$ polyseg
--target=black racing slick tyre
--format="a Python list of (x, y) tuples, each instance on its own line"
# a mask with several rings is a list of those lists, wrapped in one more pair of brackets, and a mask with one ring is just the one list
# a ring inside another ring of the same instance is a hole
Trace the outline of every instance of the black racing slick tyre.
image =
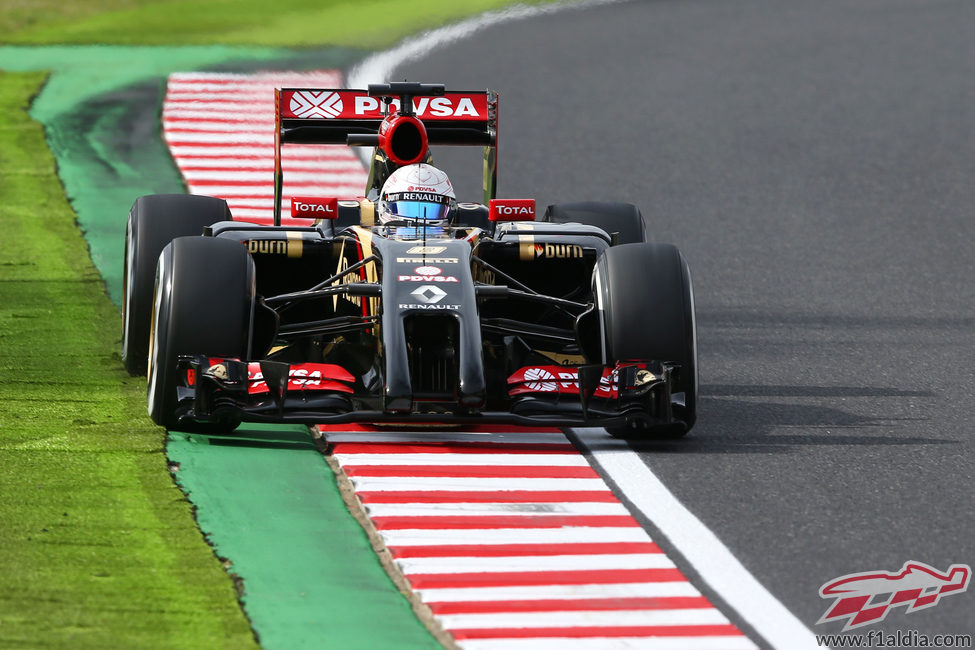
[(160, 254), (157, 266), (149, 349), (148, 392), (148, 410), (153, 422), (172, 430), (214, 433), (222, 433), (234, 428), (240, 421), (200, 424), (180, 425), (177, 388), (183, 382), (177, 370), (178, 356), (204, 354), (211, 356), (242, 359), (248, 358), (249, 330), (255, 304), (255, 267), (252, 257), (238, 241), (210, 237), (181, 237), (172, 241)]
[(180, 194), (143, 196), (136, 200), (130, 211), (126, 229), (122, 308), (123, 314), (122, 359), (125, 368), (132, 376), (145, 374), (147, 366), (150, 321), (156, 263), (163, 248), (176, 237), (201, 235), (206, 227), (232, 218), (226, 201), (212, 197)]
[(623, 437), (639, 436), (648, 433), (672, 437), (685, 435), (695, 423), (698, 386), (696, 327), (693, 289), (688, 265), (679, 250), (671, 244), (643, 243), (621, 245), (607, 249), (597, 262), (594, 272), (594, 289), (601, 322), (603, 363), (610, 366), (618, 361), (641, 359), (675, 363), (679, 365), (672, 393), (673, 414), (676, 424), (659, 431), (644, 432), (637, 421), (623, 427), (607, 429), (611, 434)]
[(646, 241), (646, 231), (645, 222), (639, 209), (634, 204), (615, 202), (577, 202), (575, 203), (561, 203), (548, 206), (542, 220), (555, 223), (577, 223), (599, 227), (610, 235), (617, 233), (617, 244), (641, 243)]

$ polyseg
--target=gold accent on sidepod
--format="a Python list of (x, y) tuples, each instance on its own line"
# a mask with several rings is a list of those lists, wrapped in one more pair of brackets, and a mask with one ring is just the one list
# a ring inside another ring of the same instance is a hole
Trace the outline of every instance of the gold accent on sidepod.
[[(360, 226), (353, 226), (352, 230), (358, 235), (359, 241), (362, 247), (362, 259), (365, 259), (373, 255), (373, 234), (371, 230)], [(377, 268), (375, 262), (371, 262), (365, 265), (366, 283), (379, 283)], [(378, 312), (378, 298), (373, 297), (368, 299), (368, 315), (376, 315)]]
[(303, 243), (302, 234), (299, 232), (288, 231), (287, 234), (288, 243), (287, 250), (287, 256), (290, 258), (300, 258), (303, 254)]
[(360, 222), (362, 226), (368, 228), (375, 225), (375, 203), (367, 199), (363, 199), (360, 203)]

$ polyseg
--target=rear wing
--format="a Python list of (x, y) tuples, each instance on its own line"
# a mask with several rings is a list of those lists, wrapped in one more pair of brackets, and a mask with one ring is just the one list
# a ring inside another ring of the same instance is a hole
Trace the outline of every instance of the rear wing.
[(390, 86), (397, 90), (435, 89), (430, 96), (406, 96), (412, 105), (412, 114), (423, 123), (429, 145), (481, 145), (484, 150), (484, 204), (496, 197), (497, 169), (498, 94), (493, 91), (444, 91), (441, 86), (395, 84), (370, 86), (369, 90), (285, 88), (275, 90), (275, 190), (274, 213), (275, 224), (280, 224), (283, 177), (281, 161), (281, 146), (288, 143), (311, 144), (376, 145), (382, 123), (387, 115), (400, 109), (400, 99), (390, 96)]

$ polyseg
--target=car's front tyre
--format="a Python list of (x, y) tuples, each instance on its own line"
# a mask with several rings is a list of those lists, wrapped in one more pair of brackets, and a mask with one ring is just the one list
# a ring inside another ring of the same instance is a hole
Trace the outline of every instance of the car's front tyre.
[(250, 329), (255, 302), (254, 261), (240, 242), (212, 237), (181, 237), (174, 240), (162, 250), (157, 264), (149, 346), (148, 409), (153, 422), (170, 429), (220, 433), (235, 427), (238, 422), (180, 425), (177, 388), (184, 382), (177, 369), (179, 355), (204, 355), (245, 360), (249, 355)]
[(594, 292), (599, 313), (603, 364), (611, 366), (620, 361), (637, 360), (652, 360), (679, 364), (673, 394), (674, 426), (656, 431), (643, 431), (639, 422), (631, 422), (627, 426), (608, 429), (614, 436), (633, 437), (648, 434), (679, 436), (686, 434), (695, 423), (698, 386), (696, 325), (693, 290), (689, 269), (684, 257), (674, 245), (660, 243), (635, 243), (608, 248), (599, 259), (594, 270)]
[(136, 200), (129, 213), (126, 229), (122, 303), (123, 325), (121, 357), (125, 368), (131, 375), (144, 375), (147, 367), (150, 322), (156, 264), (162, 249), (176, 237), (201, 235), (206, 227), (232, 218), (225, 200), (205, 196), (172, 194), (168, 195), (147, 195)]

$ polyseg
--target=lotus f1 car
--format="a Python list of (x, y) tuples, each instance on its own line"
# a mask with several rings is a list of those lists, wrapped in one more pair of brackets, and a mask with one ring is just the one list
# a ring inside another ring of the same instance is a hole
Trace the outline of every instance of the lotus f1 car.
[[(228, 431), (242, 422), (299, 423), (505, 423), (521, 425), (602, 426), (620, 436), (683, 435), (695, 424), (697, 382), (695, 315), (691, 278), (684, 257), (673, 245), (648, 242), (641, 212), (631, 204), (595, 202), (555, 204), (537, 216), (533, 200), (496, 198), (498, 101), (497, 93), (446, 91), (443, 86), (402, 82), (369, 86), (368, 91), (347, 89), (276, 90), (275, 226), (234, 221), (224, 200), (194, 195), (150, 195), (137, 199), (128, 218), (125, 260), (123, 363), (132, 374), (148, 373), (148, 410), (155, 423), (180, 431)], [(475, 145), (484, 147), (484, 203), (455, 203), (446, 222), (376, 219), (384, 184), (399, 168), (431, 161), (429, 145)], [(290, 143), (374, 146), (375, 150), (364, 196), (349, 201), (335, 197), (289, 197), (293, 227), (282, 225), (282, 146)], [(337, 93), (338, 115), (303, 116), (294, 111), (302, 92)]]

